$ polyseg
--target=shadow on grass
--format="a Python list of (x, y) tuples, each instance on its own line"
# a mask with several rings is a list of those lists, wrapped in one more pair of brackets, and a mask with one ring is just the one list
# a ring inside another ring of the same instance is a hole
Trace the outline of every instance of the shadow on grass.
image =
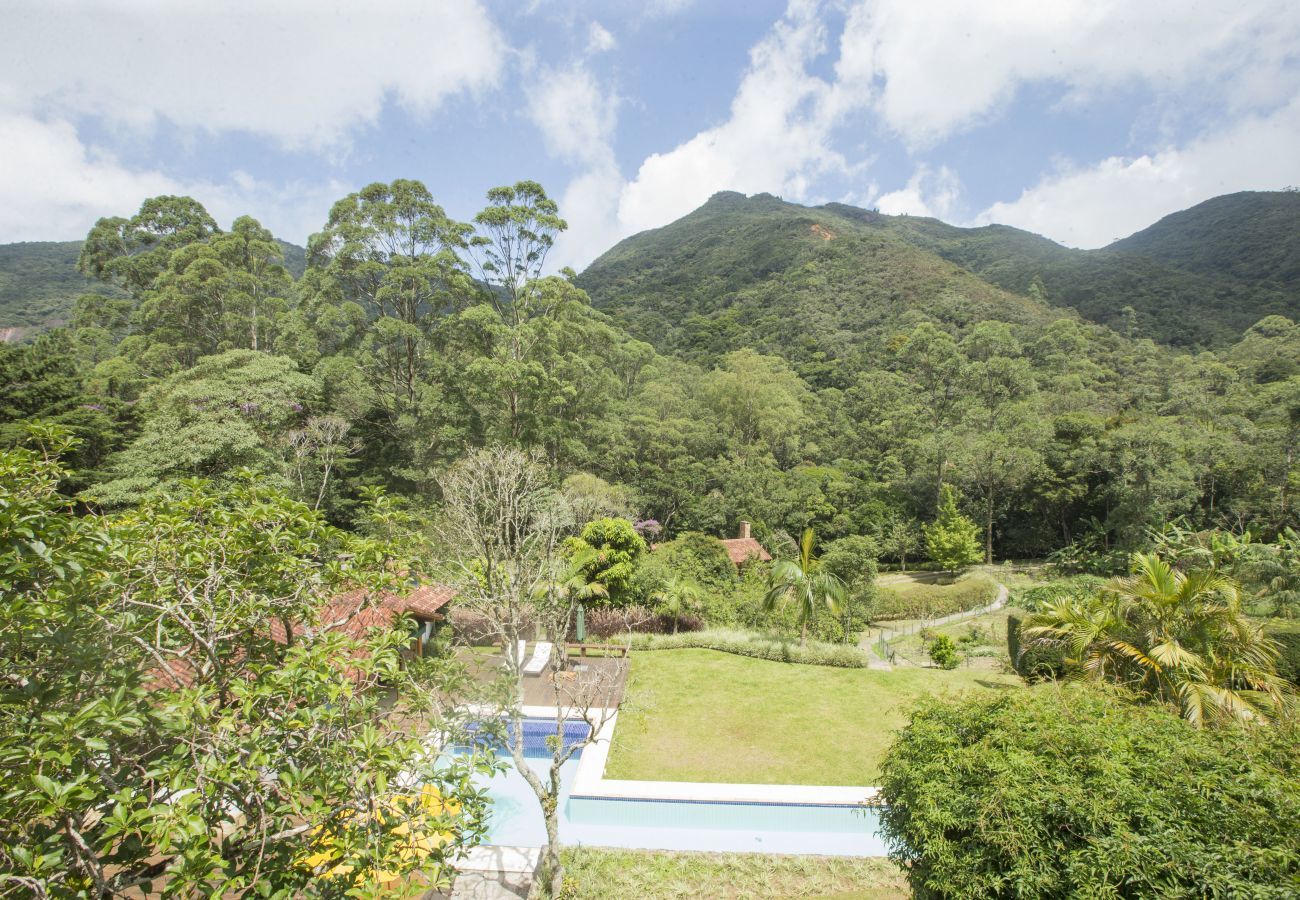
[(975, 679), (975, 683), (986, 688), (1004, 690), (1016, 689), (1021, 686), (1015, 683), (997, 682), (980, 679)]

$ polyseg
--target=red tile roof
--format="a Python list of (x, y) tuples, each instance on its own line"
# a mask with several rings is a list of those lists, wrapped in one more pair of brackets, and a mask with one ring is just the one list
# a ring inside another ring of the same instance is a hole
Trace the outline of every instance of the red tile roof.
[(770, 561), (772, 557), (757, 540), (751, 537), (725, 539), (721, 540), (733, 563), (738, 566), (752, 559), (757, 559), (763, 561)]
[[(372, 594), (360, 588), (334, 597), (321, 610), (319, 625), (326, 630), (337, 630), (354, 639), (363, 638), (371, 629), (389, 626), (403, 614), (409, 614), (417, 619), (433, 619), (456, 596), (455, 589), (439, 584), (420, 585), (405, 596), (384, 592), (375, 603), (367, 603)], [(166, 671), (154, 670), (149, 674), (160, 687), (177, 688), (191, 686), (194, 672), (186, 659), (170, 659)], [(283, 621), (273, 620), (269, 627), (271, 638), (278, 643), (287, 643)], [(294, 622), (293, 631), (299, 635), (305, 626)]]

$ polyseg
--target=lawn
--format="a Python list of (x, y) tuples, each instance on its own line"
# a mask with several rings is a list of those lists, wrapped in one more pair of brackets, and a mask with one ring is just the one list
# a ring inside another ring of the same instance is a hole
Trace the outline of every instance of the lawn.
[(956, 691), (1017, 689), (1019, 678), (998, 672), (961, 668), (950, 671), (914, 668), (879, 671), (790, 664), (695, 649), (635, 652), (606, 773), (609, 778), (711, 782), (872, 785), (878, 776), (878, 765), (912, 702), (922, 695)]
[(910, 896), (903, 873), (892, 863), (882, 858), (844, 858), (659, 852), (570, 848), (563, 851), (566, 870), (564, 900), (675, 900), (689, 898), (834, 898), (840, 900), (892, 900)]

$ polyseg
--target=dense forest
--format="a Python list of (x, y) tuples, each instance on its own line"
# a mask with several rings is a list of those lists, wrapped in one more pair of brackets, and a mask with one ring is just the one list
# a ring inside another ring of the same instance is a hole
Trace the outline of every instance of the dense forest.
[[(993, 258), (1028, 260), (972, 242), (1007, 239), (1009, 229), (980, 229), (944, 244), (945, 225), (835, 207), (807, 209), (764, 195), (720, 194), (681, 221), (620, 243), (583, 272), (541, 277), (548, 248), (566, 224), (540, 186), (529, 182), (494, 190), (474, 223), (453, 222), (418, 181), (372, 185), (337, 202), (300, 265), (264, 227), (244, 216), (225, 229), (188, 197), (155, 197), (134, 214), (98, 221), (80, 250), (79, 271), (107, 289), (78, 297), (64, 327), (3, 349), (0, 412), (6, 442), (17, 442), (25, 420), (44, 419), (70, 426), (80, 439), (63, 490), (104, 509), (132, 504), (156, 486), (199, 475), (220, 481), (250, 469), (348, 526), (362, 498), (377, 489), (437, 505), (436, 477), (473, 447), (508, 445), (535, 449), (597, 508), (657, 522), (667, 538), (689, 531), (730, 533), (745, 519), (768, 546), (785, 547), (808, 526), (823, 540), (870, 535), (886, 560), (911, 552), (947, 484), (979, 525), (989, 558), (1060, 556), (1105, 569), (1166, 522), (1276, 534), (1295, 521), (1295, 450), (1300, 431), (1300, 330), (1284, 316), (1267, 314), (1221, 348), (1192, 352), (1135, 336), (1151, 317), (1168, 316), (1167, 331), (1217, 316), (1213, 306), (1176, 314), (1151, 300), (1126, 332), (1053, 304), (1051, 250), (1023, 295), (992, 284)], [(1187, 225), (1192, 210), (1131, 238), (1192, 272), (1178, 248), (1196, 240), (1230, 254), (1238, 234)], [(1256, 250), (1265, 308), (1294, 306), (1293, 232), (1278, 225), (1275, 251)], [(1234, 195), (1202, 206), (1219, 212), (1263, 196), (1274, 217), (1294, 213), (1296, 195)], [(1109, 304), (1135, 306), (1132, 291)]]

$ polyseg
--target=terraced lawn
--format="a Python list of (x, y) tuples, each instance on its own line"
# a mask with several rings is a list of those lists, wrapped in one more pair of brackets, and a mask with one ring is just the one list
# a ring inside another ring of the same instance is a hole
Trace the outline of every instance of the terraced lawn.
[(902, 667), (889, 672), (780, 663), (706, 650), (636, 651), (606, 773), (610, 778), (712, 782), (868, 785), (875, 783), (879, 765), (896, 729), (904, 724), (910, 704), (921, 695), (965, 691), (1022, 690), (1017, 676), (962, 667), (951, 671)]

